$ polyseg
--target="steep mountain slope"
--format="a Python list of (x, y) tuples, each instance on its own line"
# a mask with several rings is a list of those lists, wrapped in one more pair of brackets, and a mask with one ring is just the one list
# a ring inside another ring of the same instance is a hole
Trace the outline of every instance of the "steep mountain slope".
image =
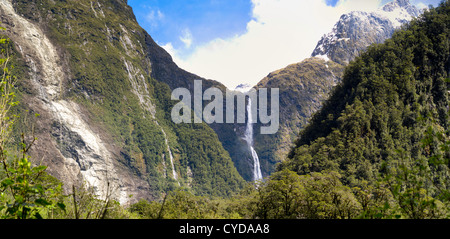
[[(157, 198), (164, 192), (180, 186), (189, 188), (197, 194), (226, 195), (240, 187), (243, 181), (213, 130), (207, 124), (173, 124), (170, 116), (171, 108), (176, 102), (171, 100), (171, 87), (189, 87), (197, 77), (178, 68), (167, 53), (155, 43), (149, 35), (138, 25), (130, 7), (123, 0), (105, 1), (49, 1), (1, 0), (0, 5), (2, 21), (8, 30), (7, 35), (13, 40), (19, 60), (29, 74), (18, 73), (23, 77), (19, 83), (23, 114), (39, 113), (40, 117), (34, 120), (38, 141), (32, 153), (33, 157), (48, 165), (50, 173), (62, 180), (68, 188), (85, 180), (100, 195), (105, 197), (107, 190), (112, 190), (115, 198), (124, 203), (142, 198), (152, 199)], [(205, 85), (221, 87), (217, 82), (205, 81)]]
[[(212, 87), (220, 89), (225, 96), (228, 89), (225, 86), (218, 82), (213, 80), (208, 80), (180, 69), (172, 60), (172, 58), (166, 51), (161, 48), (149, 37), (147, 44), (154, 50), (154, 54), (149, 54), (148, 57), (152, 63), (152, 70), (150, 73), (153, 78), (159, 81), (166, 83), (173, 90), (180, 87), (186, 88), (191, 92), (191, 96), (194, 97), (194, 80), (202, 80), (203, 92)], [(251, 179), (249, 169), (253, 166), (249, 164), (251, 154), (243, 142), (243, 135), (245, 124), (220, 124), (214, 123), (209, 125), (216, 133), (220, 141), (224, 148), (229, 154), (240, 175), (249, 182)], [(208, 103), (206, 100), (203, 105), (205, 107)], [(226, 105), (225, 98), (224, 100), (224, 106)]]
[(329, 93), (340, 80), (344, 67), (331, 61), (327, 62), (319, 58), (310, 58), (299, 63), (291, 65), (285, 68), (271, 73), (258, 84), (256, 88), (280, 88), (280, 130), (274, 135), (264, 135), (258, 134), (255, 138), (255, 148), (262, 162), (261, 165), (264, 174), (267, 175), (274, 171), (274, 166), (285, 159), (287, 155), (292, 148), (292, 144), (297, 138), (302, 126), (306, 125), (314, 113), (319, 110), (322, 104), (328, 97)]
[(392, 35), (401, 25), (418, 16), (420, 12), (406, 0), (396, 0), (385, 5), (375, 12), (351, 12), (342, 16), (330, 33), (322, 37), (312, 54), (312, 58), (307, 59), (302, 62), (274, 72), (270, 74), (258, 84), (256, 88), (280, 88), (281, 95), (280, 110), (280, 131), (275, 135), (256, 135), (255, 146), (256, 150), (260, 156), (265, 173), (270, 174), (274, 169), (275, 164), (284, 160), (293, 146), (299, 132), (308, 122), (316, 111), (321, 108), (323, 101), (327, 99), (334, 86), (342, 80), (344, 67), (370, 45), (376, 43), (382, 43)]
[(404, 180), (409, 183), (398, 188), (393, 193), (405, 193), (416, 200), (404, 203), (418, 202), (426, 197), (445, 196), (441, 193), (449, 190), (450, 176), (448, 146), (450, 137), (449, 133), (450, 55), (450, 3), (447, 1), (438, 8), (430, 10), (417, 20), (412, 21), (403, 31), (396, 32), (393, 37), (382, 44), (372, 46), (352, 63), (345, 71), (342, 83), (334, 90), (332, 95), (303, 131), (295, 149), (288, 160), (281, 165), (302, 174), (332, 170), (340, 173), (345, 185), (362, 187), (368, 183), (373, 185), (388, 175), (397, 180)]

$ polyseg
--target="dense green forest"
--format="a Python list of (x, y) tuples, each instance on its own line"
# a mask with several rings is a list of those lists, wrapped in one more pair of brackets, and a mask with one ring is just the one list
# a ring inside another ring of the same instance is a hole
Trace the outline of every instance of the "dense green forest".
[(412, 218), (432, 217), (437, 209), (441, 207), (448, 212), (449, 186), (449, 87), (450, 57), (449, 24), (449, 3), (445, 2), (439, 7), (426, 12), (423, 16), (406, 26), (383, 44), (372, 46), (346, 69), (342, 84), (337, 87), (321, 111), (316, 114), (311, 123), (302, 133), (289, 159), (279, 167), (292, 170), (302, 175), (317, 172), (331, 171), (341, 174), (341, 183), (352, 188), (359, 188), (365, 191), (380, 188), (388, 189), (402, 216)]
[(19, 141), (16, 151), (7, 151), (5, 141), (13, 117), (7, 115), (9, 108), (16, 105), (7, 68), (3, 68), (1, 112), (2, 137), (0, 142), (2, 170), (0, 170), (0, 218), (149, 218), (153, 219), (188, 218), (197, 219), (204, 218), (315, 219), (376, 218), (421, 219), (450, 218), (450, 133), (449, 129), (450, 55), (450, 2), (446, 1), (427, 11), (419, 18), (406, 25), (384, 44), (373, 45), (346, 68), (342, 83), (336, 87), (330, 98), (302, 132), (288, 159), (279, 165), (277, 171), (262, 182), (250, 183), (241, 190), (230, 192), (228, 197), (196, 196), (190, 190), (178, 189), (165, 193), (162, 200), (149, 202), (144, 200), (129, 206), (120, 205), (111, 199), (99, 200), (88, 189), (76, 188), (68, 195), (62, 194), (60, 182), (45, 173), (45, 167), (31, 165), (27, 152), (31, 142)]

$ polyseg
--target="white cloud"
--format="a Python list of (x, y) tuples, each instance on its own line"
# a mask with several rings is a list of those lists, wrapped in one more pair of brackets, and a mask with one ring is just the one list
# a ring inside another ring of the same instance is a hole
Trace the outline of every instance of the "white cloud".
[[(173, 57), (176, 63), (182, 68), (206, 78), (213, 79), (221, 82), (229, 88), (233, 88), (242, 83), (255, 85), (269, 73), (293, 63), (299, 62), (310, 56), (321, 36), (329, 32), (342, 14), (355, 10), (376, 10), (380, 4), (380, 0), (341, 0), (335, 7), (327, 6), (325, 1), (309, 0), (252, 0), (253, 6), (252, 15), (253, 19), (247, 25), (247, 33), (225, 39), (217, 39), (197, 47), (189, 55), (184, 56), (170, 44), (163, 46)], [(192, 43), (192, 37), (184, 33), (181, 39), (188, 48)]]
[(172, 57), (177, 56), (179, 54), (175, 48), (173, 47), (172, 43), (168, 43), (164, 45), (159, 44), (159, 43), (157, 44), (162, 46), (161, 47), (167, 51)]
[(150, 9), (150, 10), (145, 17), (145, 19), (149, 24), (150, 22), (151, 27), (157, 27), (160, 21), (164, 19), (165, 15), (158, 9)]
[(189, 29), (185, 29), (182, 33), (182, 35), (179, 39), (184, 43), (185, 47), (185, 48), (189, 49), (191, 46), (193, 42), (193, 37)]
[(428, 9), (428, 5), (425, 4), (425, 3), (419, 2), (421, 3), (416, 4), (417, 8), (420, 9)]

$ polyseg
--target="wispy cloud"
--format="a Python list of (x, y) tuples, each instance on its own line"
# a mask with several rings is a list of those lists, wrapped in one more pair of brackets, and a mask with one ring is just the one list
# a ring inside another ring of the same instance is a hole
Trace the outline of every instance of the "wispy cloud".
[(158, 26), (160, 22), (164, 19), (165, 15), (158, 9), (153, 9), (149, 8), (149, 10), (147, 14), (145, 16), (145, 20), (149, 23), (152, 28), (153, 26), (153, 28)]
[(419, 9), (423, 9), (428, 8), (428, 5), (424, 4), (426, 3), (421, 2), (416, 5)]
[(182, 36), (178, 39), (183, 42), (186, 49), (189, 49), (192, 45), (193, 41), (193, 37), (191, 31), (188, 29), (184, 29), (182, 32)]

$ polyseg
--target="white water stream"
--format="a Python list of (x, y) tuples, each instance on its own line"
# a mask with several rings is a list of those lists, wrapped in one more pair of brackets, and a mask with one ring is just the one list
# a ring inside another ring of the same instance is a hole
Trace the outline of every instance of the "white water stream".
[(245, 137), (244, 139), (247, 143), (251, 152), (253, 161), (253, 177), (254, 181), (262, 180), (263, 178), (261, 170), (259, 158), (256, 151), (254, 150), (253, 145), (254, 141), (253, 140), (253, 123), (252, 106), (252, 102), (250, 98), (249, 97), (248, 107), (247, 105), (248, 116), (248, 120), (246, 129), (245, 133)]

